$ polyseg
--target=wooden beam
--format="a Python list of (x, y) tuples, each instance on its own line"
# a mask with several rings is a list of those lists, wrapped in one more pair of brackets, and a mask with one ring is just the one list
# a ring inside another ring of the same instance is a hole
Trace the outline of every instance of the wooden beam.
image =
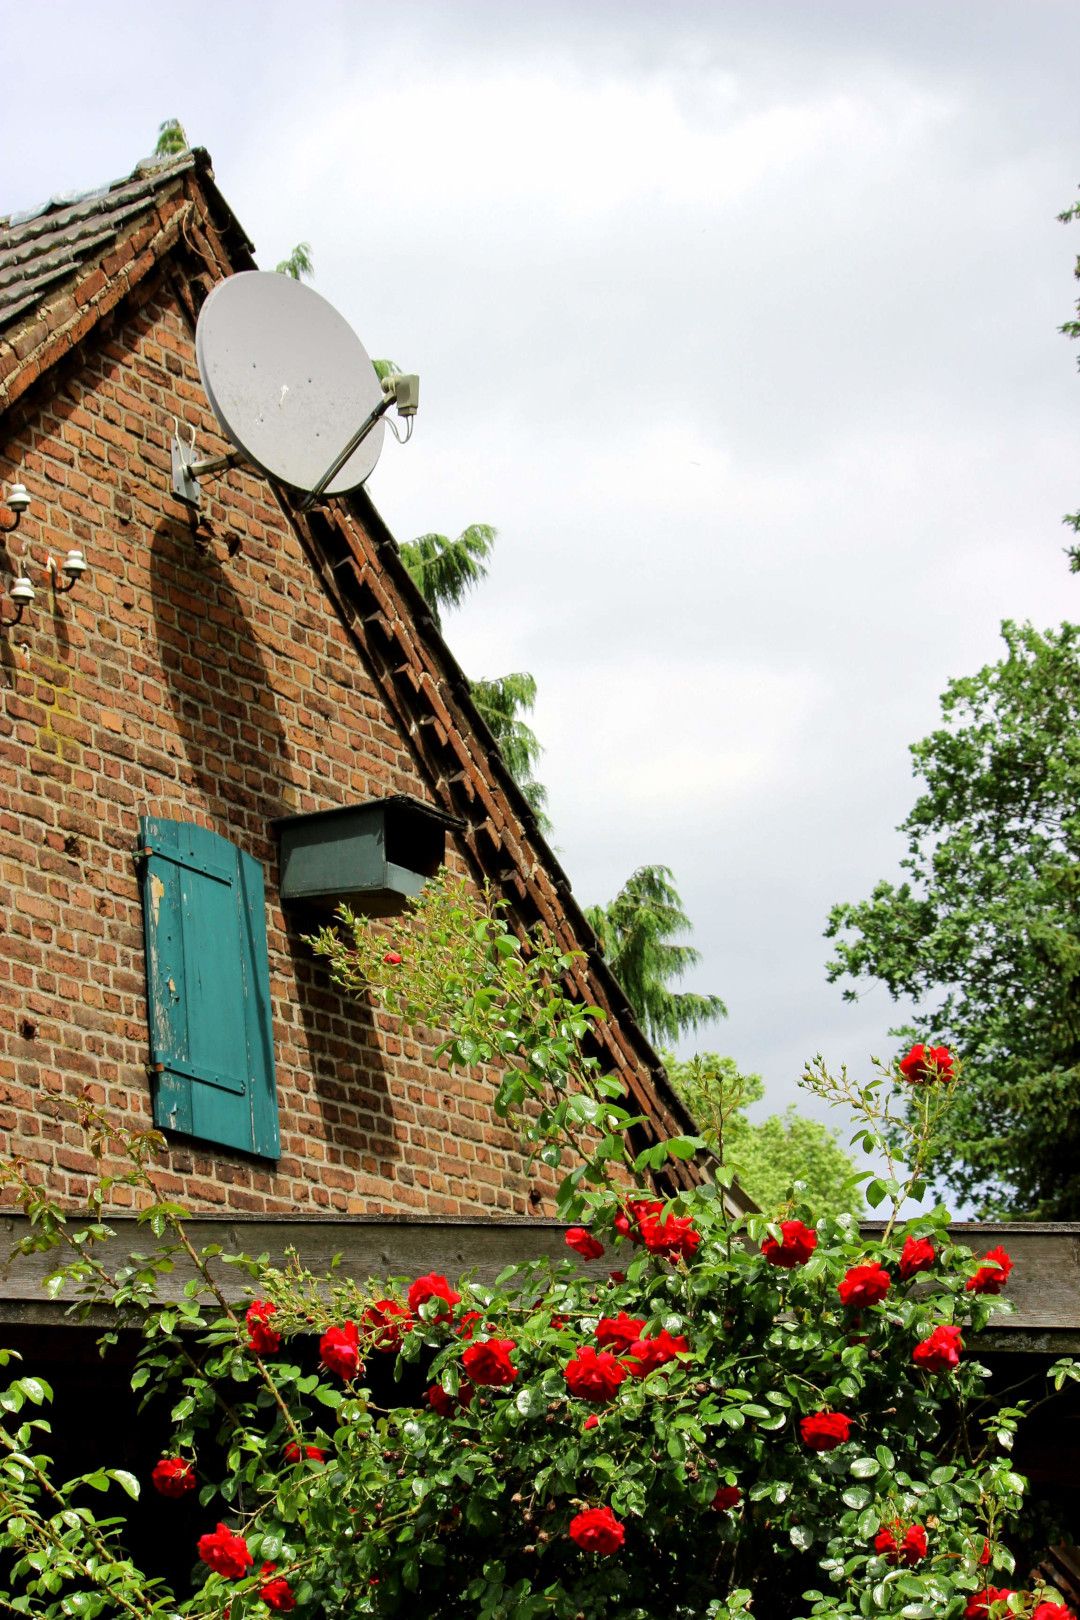
[[(564, 1222), (528, 1217), (482, 1219), (286, 1216), (273, 1217), (238, 1214), (226, 1217), (190, 1216), (185, 1225), (196, 1248), (219, 1244), (225, 1253), (267, 1254), (272, 1264), (283, 1264), (288, 1248), (296, 1248), (312, 1273), (325, 1273), (335, 1255), (341, 1254), (341, 1273), (358, 1281), (439, 1272), (453, 1279), (468, 1271), (487, 1284), (512, 1263), (545, 1257), (566, 1258)], [(1015, 1308), (979, 1340), (980, 1348), (1023, 1351), (1047, 1355), (1080, 1352), (1080, 1223), (983, 1223), (954, 1225), (952, 1234), (979, 1255), (1001, 1243), (1016, 1262), (1005, 1296)], [(0, 1267), (0, 1323), (59, 1324), (68, 1319), (69, 1297), (50, 1302), (42, 1291), (43, 1278), (59, 1263), (57, 1251), (14, 1256)], [(126, 1214), (105, 1217), (123, 1254), (152, 1251), (157, 1245), (148, 1229)], [(7, 1252), (31, 1231), (25, 1217), (9, 1213), (0, 1218), (0, 1253)], [(247, 1292), (245, 1274), (215, 1260), (214, 1273), (228, 1299), (242, 1299)], [(183, 1257), (162, 1283), (169, 1297), (178, 1295), (193, 1272)], [(613, 1263), (611, 1253), (595, 1263), (577, 1262), (586, 1274), (604, 1278)], [(870, 1241), (880, 1236), (882, 1225), (874, 1221), (862, 1227)], [(109, 1313), (99, 1310), (91, 1320), (104, 1323)], [(86, 1224), (73, 1216), (73, 1228)]]

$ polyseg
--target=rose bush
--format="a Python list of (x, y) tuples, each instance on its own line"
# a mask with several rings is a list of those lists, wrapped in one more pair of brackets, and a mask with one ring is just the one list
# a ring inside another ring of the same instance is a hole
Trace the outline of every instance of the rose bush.
[[(190, 1462), (207, 1528), (190, 1549), (202, 1562), (191, 1597), (161, 1593), (125, 1557), (116, 1516), (98, 1520), (51, 1479), (22, 1408), (48, 1398), (37, 1380), (14, 1378), (4, 1400), (13, 1421), (0, 1430), (0, 1545), (8, 1555), (9, 1606), (30, 1620), (95, 1620), (98, 1614), (264, 1617), (272, 1610), (320, 1620), (370, 1615), (491, 1620), (729, 1620), (752, 1613), (765, 1620), (997, 1618), (1002, 1595), (1025, 1620), (1062, 1620), (1057, 1593), (1016, 1586), (1006, 1536), (1026, 1488), (1008, 1454), (1019, 1413), (985, 1401), (986, 1370), (969, 1347), (997, 1310), (1009, 1267), (999, 1252), (977, 1259), (953, 1238), (943, 1209), (902, 1222), (896, 1212), (918, 1174), (926, 1138), (960, 1077), (935, 1056), (933, 1084), (920, 1085), (907, 1174), (893, 1161), (887, 1098), (909, 1082), (899, 1070), (857, 1093), (816, 1069), (810, 1083), (859, 1109), (859, 1139), (885, 1152), (889, 1170), (867, 1192), (894, 1210), (882, 1233), (866, 1239), (851, 1216), (821, 1217), (794, 1195), (782, 1222), (729, 1212), (722, 1164), (695, 1191), (665, 1196), (664, 1165), (708, 1149), (700, 1137), (627, 1147), (635, 1116), (587, 1051), (591, 1013), (557, 989), (568, 959), (540, 940), (529, 957), (495, 913), (473, 909), (446, 884), (427, 890), (401, 960), (388, 963), (377, 930), (360, 923), (327, 952), (340, 983), (367, 990), (406, 1021), (448, 1028), (447, 1061), (494, 1069), (496, 1106), (562, 1176), (561, 1209), (581, 1233), (561, 1258), (530, 1261), (490, 1282), (437, 1275), (359, 1281), (243, 1260), (253, 1298), (244, 1308), (225, 1293), (219, 1255), (195, 1251), (180, 1211), (154, 1193), (151, 1138), (124, 1138), (145, 1221), (195, 1268), (178, 1301), (155, 1299), (172, 1257), (110, 1269), (96, 1203), (93, 1241), (73, 1243), (68, 1224), (15, 1169), (9, 1175), (34, 1223), (32, 1245), (69, 1244), (53, 1285), (147, 1313), (147, 1336), (134, 1381), (143, 1398), (168, 1393), (173, 1424), (165, 1463)], [(615, 1266), (606, 1276), (582, 1268), (598, 1247)], [(117, 1134), (89, 1108), (90, 1133)]]

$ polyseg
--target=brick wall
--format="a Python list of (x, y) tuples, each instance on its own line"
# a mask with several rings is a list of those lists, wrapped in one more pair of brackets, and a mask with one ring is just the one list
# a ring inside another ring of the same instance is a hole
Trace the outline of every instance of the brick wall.
[[(427, 784), (264, 480), (237, 469), (204, 485), (206, 520), (198, 535), (169, 491), (169, 440), (175, 419), (196, 429), (200, 455), (225, 451), (199, 382), (189, 326), (163, 272), (146, 284), (7, 413), (0, 442), (0, 479), (26, 482), (35, 505), (7, 546), (6, 573), (26, 556), (38, 595), (21, 626), (0, 636), (0, 1149), (24, 1155), (64, 1200), (78, 1200), (92, 1166), (79, 1130), (52, 1104), (85, 1091), (127, 1126), (151, 1124), (142, 915), (133, 852), (140, 814), (198, 821), (254, 856), (264, 866), (282, 1154), (277, 1166), (178, 1139), (170, 1144), (164, 1179), (172, 1193), (199, 1210), (473, 1213), (546, 1209), (510, 1137), (490, 1116), (487, 1083), (435, 1071), (427, 1051), (337, 995), (279, 904), (273, 818), (402, 791), (430, 800)], [(60, 558), (75, 544), (83, 549), (91, 569), (73, 593), (52, 600), (42, 568), (48, 552)]]

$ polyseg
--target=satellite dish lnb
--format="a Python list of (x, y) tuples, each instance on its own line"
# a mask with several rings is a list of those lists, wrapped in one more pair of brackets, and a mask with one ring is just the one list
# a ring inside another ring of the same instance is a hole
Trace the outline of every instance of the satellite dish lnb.
[(201, 461), (176, 438), (173, 442), (173, 494), (195, 506), (199, 505), (199, 476), (244, 459), (275, 480), (305, 492), (304, 509), (324, 495), (342, 494), (361, 485), (375, 468), (384, 440), (383, 414), (396, 404), (400, 415), (411, 419), (417, 408), (418, 378), (397, 376), (380, 381), (360, 340), (333, 306), (303, 283), (278, 272), (241, 272), (219, 283), (205, 300), (196, 328), (196, 355), (202, 382), (217, 420), (236, 450), (228, 456)]

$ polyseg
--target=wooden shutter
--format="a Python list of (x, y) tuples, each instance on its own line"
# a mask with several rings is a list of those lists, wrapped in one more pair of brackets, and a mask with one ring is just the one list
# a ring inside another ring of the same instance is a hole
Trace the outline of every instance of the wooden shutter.
[(140, 843), (155, 1125), (273, 1159), (279, 1155), (263, 881), (260, 865), (220, 836), (194, 824), (144, 817), (140, 822)]

